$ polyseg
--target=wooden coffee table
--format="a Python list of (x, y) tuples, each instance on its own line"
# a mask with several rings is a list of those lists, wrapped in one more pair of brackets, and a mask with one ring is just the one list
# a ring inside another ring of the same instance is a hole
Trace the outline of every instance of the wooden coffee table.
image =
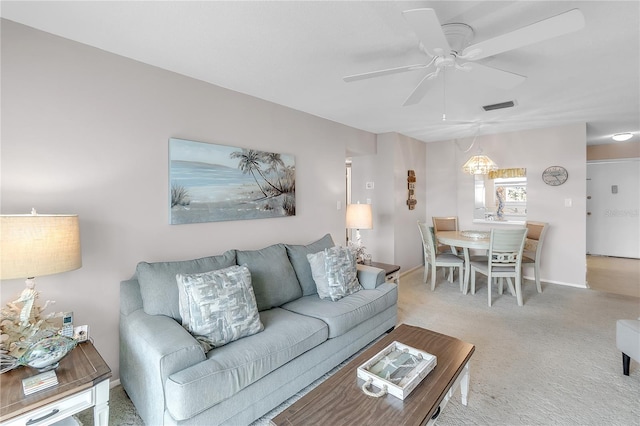
[[(305, 425), (316, 424), (339, 425), (388, 425), (392, 424), (413, 425), (422, 425), (432, 423), (444, 407), (455, 390), (460, 386), (462, 395), (462, 403), (466, 406), (469, 384), (469, 360), (476, 346), (452, 337), (417, 327), (402, 324), (276, 417), (270, 422), (275, 425)], [(357, 378), (357, 368), (394, 341), (397, 341), (435, 355), (437, 359), (437, 365), (417, 387), (404, 400), (388, 395), (378, 398), (367, 396), (362, 392), (361, 387), (364, 381)]]

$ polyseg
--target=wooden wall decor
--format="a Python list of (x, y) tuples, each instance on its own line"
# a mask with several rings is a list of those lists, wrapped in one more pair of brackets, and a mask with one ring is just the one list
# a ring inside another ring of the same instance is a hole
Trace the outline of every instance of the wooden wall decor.
[(415, 199), (415, 185), (416, 179), (414, 170), (408, 170), (408, 175), (407, 179), (408, 185), (408, 196), (407, 203), (409, 210), (414, 210), (418, 200)]

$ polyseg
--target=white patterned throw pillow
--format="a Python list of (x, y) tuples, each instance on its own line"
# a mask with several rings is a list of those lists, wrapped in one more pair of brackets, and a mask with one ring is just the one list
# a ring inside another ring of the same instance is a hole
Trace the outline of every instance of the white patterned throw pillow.
[(354, 293), (362, 289), (357, 277), (356, 259), (353, 253), (350, 249), (339, 246), (335, 246), (314, 254), (306, 254), (310, 264), (313, 278), (316, 284), (318, 294), (320, 298), (336, 301), (346, 296)]
[(202, 344), (206, 351), (221, 346), (230, 342), (262, 331), (264, 327), (260, 320), (254, 293), (251, 283), (251, 275), (246, 265), (241, 265), (203, 273), (183, 274), (176, 275), (179, 292), (179, 307), (184, 326)]

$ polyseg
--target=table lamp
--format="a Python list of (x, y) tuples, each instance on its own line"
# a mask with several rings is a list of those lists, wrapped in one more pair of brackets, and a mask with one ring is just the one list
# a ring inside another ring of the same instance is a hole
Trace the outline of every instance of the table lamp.
[[(40, 310), (36, 303), (35, 277), (74, 270), (82, 267), (78, 215), (39, 215), (33, 209), (30, 215), (0, 215), (0, 280), (26, 278), (26, 287), (17, 299), (7, 304), (16, 312), (20, 312), (11, 331), (6, 330), (3, 320), (3, 333), (23, 334), (15, 337), (29, 338), (39, 330), (38, 320)], [(22, 304), (21, 309), (16, 303)]]
[(27, 278), (27, 287), (34, 287), (34, 277), (59, 273), (77, 269), (82, 267), (78, 215), (46, 215), (38, 214), (33, 209), (31, 214), (23, 215), (0, 215), (0, 231), (1, 249), (0, 279)]
[(355, 243), (353, 243), (360, 261), (364, 261), (365, 252), (364, 251), (364, 247), (361, 242), (360, 229), (373, 229), (372, 208), (370, 204), (359, 204), (350, 204), (347, 206), (346, 217), (346, 227), (349, 229), (355, 229)]

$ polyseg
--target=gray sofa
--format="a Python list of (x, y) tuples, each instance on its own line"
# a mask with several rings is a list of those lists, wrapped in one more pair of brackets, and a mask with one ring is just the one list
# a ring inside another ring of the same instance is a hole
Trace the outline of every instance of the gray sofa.
[[(397, 285), (385, 281), (384, 270), (358, 265), (357, 275), (363, 289), (336, 301), (318, 298), (307, 254), (319, 252), (334, 245), (329, 234), (309, 245), (276, 244), (259, 250), (230, 250), (221, 255), (186, 261), (147, 263), (138, 263), (135, 277), (120, 284), (120, 381), (147, 425), (245, 425), (262, 416), (396, 325), (397, 317)], [(244, 263), (249, 269), (263, 331), (205, 352), (202, 345), (181, 325), (176, 274), (206, 272)]]

